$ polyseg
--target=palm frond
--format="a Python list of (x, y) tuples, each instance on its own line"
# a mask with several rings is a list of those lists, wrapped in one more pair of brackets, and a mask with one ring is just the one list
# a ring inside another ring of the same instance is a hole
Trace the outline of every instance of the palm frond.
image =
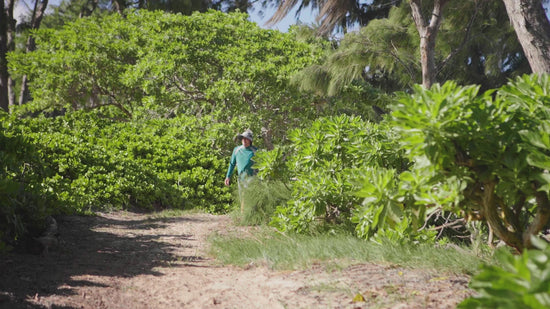
[(338, 0), (327, 0), (321, 8), (317, 19), (320, 24), (319, 31), (321, 34), (325, 34), (331, 32), (336, 26), (345, 22), (349, 12), (354, 11), (354, 7), (357, 3), (353, 0), (348, 0), (344, 1)]
[(276, 11), (272, 17), (265, 23), (267, 26), (271, 26), (279, 22), (284, 18), (289, 15), (292, 10), (297, 6), (296, 14), (298, 17), (302, 10), (310, 6), (314, 10), (318, 8), (320, 3), (316, 0), (282, 0), (278, 7)]

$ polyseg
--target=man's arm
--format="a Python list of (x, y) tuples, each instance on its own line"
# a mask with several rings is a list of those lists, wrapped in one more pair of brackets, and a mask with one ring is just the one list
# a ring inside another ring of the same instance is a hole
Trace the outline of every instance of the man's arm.
[(236, 158), (235, 151), (233, 151), (230, 161), (227, 173), (226, 172), (226, 177), (224, 182), (226, 186), (229, 186), (230, 184), (230, 180), (235, 168), (236, 164)]

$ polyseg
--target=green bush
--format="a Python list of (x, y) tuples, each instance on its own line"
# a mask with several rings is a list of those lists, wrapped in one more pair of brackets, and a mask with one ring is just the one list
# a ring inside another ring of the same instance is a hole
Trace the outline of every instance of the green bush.
[(459, 86), (453, 82), (437, 85), (428, 90), (418, 86), (412, 94), (402, 94), (398, 104), (394, 105), (389, 124), (399, 135), (399, 148), (405, 151), (409, 160), (414, 163), (408, 172), (400, 174), (396, 194), (391, 200), (403, 203), (404, 207), (417, 214), (420, 226), (426, 214), (437, 206), (470, 220), (486, 220), (498, 238), (520, 251), (530, 247), (529, 234), (538, 234), (548, 222), (550, 182), (548, 171), (550, 164), (550, 79), (548, 75), (532, 75), (518, 78), (500, 89), (479, 94), (479, 86)]
[(220, 135), (216, 124), (208, 124), (208, 120), (186, 117), (163, 120), (149, 120), (130, 122), (117, 122), (99, 117), (96, 113), (77, 112), (54, 118), (39, 117), (22, 121), (26, 136), (39, 150), (47, 175), (41, 183), (45, 191), (53, 192), (58, 202), (69, 210), (78, 212), (102, 209), (116, 209), (134, 207), (149, 209), (177, 208), (179, 209), (200, 208), (215, 212), (227, 211), (231, 204), (231, 193), (221, 184), (226, 165), (226, 158), (222, 157), (222, 150), (217, 147), (226, 143), (224, 139), (231, 140), (231, 137)]
[(417, 240), (434, 240), (434, 231), (420, 231), (426, 224), (426, 218), (434, 211), (443, 211), (467, 220), (486, 220), (496, 236), (520, 251), (531, 246), (527, 235), (539, 233), (548, 222), (550, 182), (548, 175), (550, 152), (550, 79), (548, 75), (532, 75), (518, 78), (502, 88), (480, 94), (477, 86), (460, 86), (453, 82), (433, 86), (430, 90), (417, 86), (412, 93), (401, 93), (390, 116), (379, 124), (364, 123), (357, 118), (342, 116), (318, 119), (305, 129), (291, 131), (289, 148), (280, 148), (258, 159), (259, 176), (275, 178), (292, 178), (292, 196), (286, 205), (278, 207), (271, 224), (282, 230), (308, 231), (319, 223), (334, 222), (355, 224), (357, 234), (363, 237), (401, 239), (405, 236)]
[(508, 251), (497, 251), (501, 266), (483, 265), (480, 273), (473, 277), (470, 283), (470, 288), (474, 289), (478, 294), (465, 300), (457, 307), (463, 309), (486, 308), (550, 308), (550, 247), (544, 240), (533, 240), (541, 250), (526, 250), (520, 255), (513, 255)]
[(238, 12), (226, 13), (211, 11), (187, 16), (156, 11), (140, 10), (129, 12), (124, 16), (115, 14), (82, 18), (66, 24), (60, 29), (42, 28), (35, 33), (38, 48), (31, 52), (14, 52), (9, 55), (10, 72), (14, 76), (28, 75), (33, 99), (28, 106), (31, 111), (64, 107), (71, 110), (97, 108), (126, 119), (163, 118), (169, 115), (181, 115), (212, 116), (215, 121), (227, 121), (243, 114), (251, 115), (276, 136), (296, 122), (296, 113), (313, 114), (315, 108), (309, 105), (311, 98), (298, 93), (289, 83), (290, 75), (318, 60), (322, 51), (314, 49), (307, 43), (297, 40), (293, 34), (263, 29), (249, 20), (247, 14)]
[(0, 116), (0, 160), (1, 164), (0, 175), (0, 251), (5, 250), (10, 244), (12, 245), (23, 237), (27, 232), (30, 226), (39, 226), (44, 224), (43, 218), (55, 211), (50, 207), (55, 201), (52, 191), (44, 190), (42, 183), (45, 171), (37, 149), (23, 133), (17, 121), (2, 112)]
[(399, 153), (394, 151), (392, 143), (388, 137), (389, 131), (381, 129), (379, 125), (363, 121), (359, 117), (343, 116), (321, 118), (315, 121), (307, 128), (292, 130), (289, 134), (290, 144), (285, 148), (278, 148), (267, 154), (260, 154), (256, 161), (260, 177), (273, 178), (287, 182), (292, 189), (291, 198), (286, 205), (280, 205), (277, 209), (271, 224), (281, 230), (308, 231), (323, 223), (348, 223), (353, 209), (360, 203), (360, 198), (354, 194), (359, 188), (360, 170), (370, 165), (391, 166), (403, 164)]

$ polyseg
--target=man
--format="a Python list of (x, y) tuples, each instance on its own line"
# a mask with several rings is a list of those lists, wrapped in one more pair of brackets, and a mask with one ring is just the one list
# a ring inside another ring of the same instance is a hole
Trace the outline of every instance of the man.
[(251, 130), (247, 129), (243, 133), (236, 136), (236, 141), (240, 141), (241, 145), (234, 148), (225, 180), (225, 185), (229, 186), (231, 181), (231, 177), (236, 166), (237, 167), (239, 196), (241, 207), (241, 214), (244, 210), (244, 193), (243, 191), (247, 186), (255, 172), (255, 171), (252, 167), (254, 163), (252, 159), (257, 149), (256, 147), (252, 146), (253, 138), (253, 134)]

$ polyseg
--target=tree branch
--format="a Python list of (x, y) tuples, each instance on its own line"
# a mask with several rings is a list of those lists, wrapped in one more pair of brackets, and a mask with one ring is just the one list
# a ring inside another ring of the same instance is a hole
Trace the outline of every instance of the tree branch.
[(400, 59), (397, 55), (397, 49), (393, 43), (393, 41), (392, 40), (391, 44), (394, 51), (390, 51), (390, 53), (395, 60), (403, 66), (409, 75), (412, 81), (413, 79), (414, 81), (414, 72), (412, 72), (410, 68), (405, 64), (405, 62)]
[(523, 232), (523, 241), (525, 248), (532, 248), (531, 235), (535, 235), (539, 233), (544, 227), (550, 219), (550, 203), (546, 192), (540, 191), (536, 191), (535, 196), (536, 201), (537, 205), (537, 211), (534, 219), (527, 229)]
[(442, 10), (445, 5), (449, 0), (435, 0), (434, 2), (434, 6), (432, 12), (432, 17), (428, 26), (428, 28), (430, 32), (438, 29), (441, 23), (442, 19)]
[(423, 17), (420, 0), (412, 0), (410, 1), (410, 5), (412, 12), (412, 16), (415, 23), (419, 32), (421, 37), (425, 36), (427, 25)]
[(472, 30), (473, 24), (478, 14), (479, 10), (479, 5), (480, 1), (476, 1), (475, 9), (474, 12), (467, 25), (465, 34), (460, 44), (453, 50), (447, 56), (441, 63), (438, 69), (436, 74), (439, 74), (450, 60), (460, 51), (462, 50), (468, 41)]
[(491, 227), (496, 235), (507, 244), (520, 252), (525, 248), (520, 235), (519, 232), (515, 233), (510, 231), (504, 226), (502, 221), (498, 214), (497, 207), (497, 203), (495, 194), (496, 180), (483, 183), (482, 204), (483, 214), (487, 222)]

